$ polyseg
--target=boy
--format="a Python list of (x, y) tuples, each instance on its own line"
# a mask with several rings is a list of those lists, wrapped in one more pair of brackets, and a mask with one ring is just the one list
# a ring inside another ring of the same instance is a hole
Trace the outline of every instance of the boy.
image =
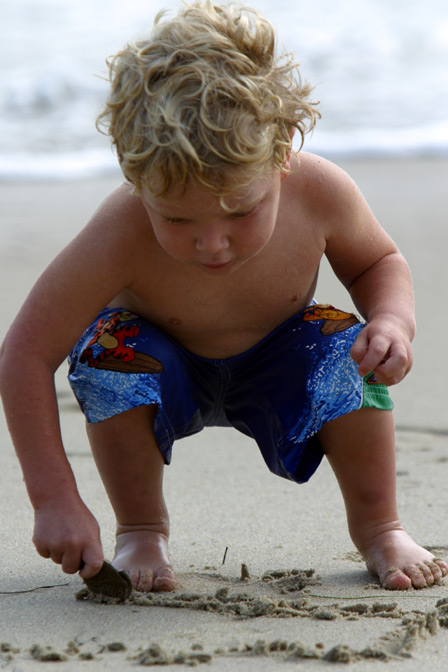
[[(255, 12), (198, 1), (167, 22), (158, 17), (151, 38), (125, 47), (111, 62), (111, 93), (102, 117), (107, 123), (127, 182), (109, 196), (77, 238), (53, 261), (31, 292), (2, 346), (1, 387), (6, 414), (35, 513), (34, 542), (39, 553), (86, 579), (98, 573), (103, 561), (98, 525), (81, 500), (62, 445), (53, 380), (54, 371), (71, 351), (69, 379), (88, 422), (88, 438), (117, 519), (116, 568), (127, 570), (136, 589), (167, 591), (177, 586), (168, 551), (169, 521), (162, 490), (163, 465), (170, 462), (173, 441), (210, 425), (233, 426), (256, 439), (270, 471), (300, 483), (309, 479), (325, 453), (338, 479), (345, 500), (350, 534), (371, 572), (389, 589), (421, 588), (439, 581), (448, 571), (447, 564), (413, 542), (399, 524), (395, 496), (394, 429), (387, 386), (400, 382), (412, 366), (411, 342), (414, 335), (413, 297), (409, 269), (394, 243), (379, 226), (353, 182), (335, 166), (312, 155), (291, 153), (292, 134), (312, 129), (318, 114), (290, 59), (276, 59), (272, 26)], [(324, 253), (368, 324), (361, 324), (355, 316), (314, 302), (319, 264)]]

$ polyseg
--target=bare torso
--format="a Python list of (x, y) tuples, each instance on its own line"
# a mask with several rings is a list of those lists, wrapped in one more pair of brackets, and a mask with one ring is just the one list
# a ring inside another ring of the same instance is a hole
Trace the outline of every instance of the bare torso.
[(133, 218), (139, 219), (144, 235), (140, 236), (134, 261), (133, 280), (127, 288), (122, 290), (108, 305), (112, 307), (126, 307), (164, 329), (189, 350), (206, 357), (225, 358), (245, 351), (291, 316), (308, 305), (314, 296), (320, 259), (324, 251), (325, 243), (315, 216), (311, 217), (309, 199), (301, 199), (297, 184), (307, 178), (300, 178), (301, 166), (295, 175), (290, 175), (282, 184), (281, 204), (274, 234), (269, 243), (257, 256), (229, 275), (213, 277), (194, 267), (183, 265), (172, 259), (157, 244), (146, 213), (138, 197), (129, 195), (134, 209)]

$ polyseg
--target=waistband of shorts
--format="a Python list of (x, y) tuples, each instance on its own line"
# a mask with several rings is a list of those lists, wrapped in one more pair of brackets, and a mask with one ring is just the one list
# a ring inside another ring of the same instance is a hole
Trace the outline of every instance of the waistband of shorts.
[(103, 318), (111, 312), (130, 312), (136, 315), (136, 319), (140, 319), (155, 327), (160, 329), (168, 339), (172, 340), (175, 344), (196, 359), (205, 363), (213, 364), (217, 362), (225, 362), (230, 364), (248, 356), (264, 345), (268, 340), (274, 337), (281, 331), (286, 328), (300, 317), (304, 312), (317, 303), (314, 298), (310, 304), (291, 316), (281, 323), (251, 347), (235, 355), (223, 358), (208, 358), (193, 352), (187, 349), (168, 333), (161, 328), (125, 307), (120, 307), (106, 308), (99, 312), (94, 321), (89, 327), (88, 332), (94, 324), (95, 325), (99, 319)]
[(185, 352), (198, 361), (201, 361), (207, 364), (225, 363), (230, 364), (238, 361), (250, 355), (255, 352), (271, 339), (275, 337), (281, 331), (287, 329), (289, 325), (301, 318), (299, 317), (313, 306), (318, 304), (317, 300), (313, 299), (308, 305), (291, 316), (281, 323), (252, 346), (238, 354), (222, 358), (208, 358), (193, 352), (187, 349), (168, 333), (161, 328), (137, 314), (125, 307), (116, 307), (106, 308), (101, 311), (86, 331), (89, 331), (99, 320), (112, 312), (129, 312), (136, 315), (135, 319), (140, 319), (144, 321), (163, 332), (165, 336)]

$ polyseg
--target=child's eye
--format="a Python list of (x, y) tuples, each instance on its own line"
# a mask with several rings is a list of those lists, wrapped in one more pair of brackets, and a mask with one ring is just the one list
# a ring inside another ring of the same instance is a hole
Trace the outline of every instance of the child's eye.
[(183, 223), (187, 221), (189, 221), (183, 218), (177, 218), (165, 217), (164, 220), (165, 222), (172, 223)]
[(254, 206), (254, 207), (246, 211), (236, 212), (232, 213), (231, 216), (233, 218), (243, 218), (247, 217), (255, 212), (257, 206)]

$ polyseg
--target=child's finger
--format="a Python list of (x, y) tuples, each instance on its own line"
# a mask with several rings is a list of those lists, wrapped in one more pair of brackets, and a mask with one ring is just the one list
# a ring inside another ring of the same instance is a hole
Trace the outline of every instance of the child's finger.
[(369, 339), (365, 329), (361, 331), (351, 348), (350, 354), (352, 358), (357, 364), (361, 363), (368, 349)]
[(376, 378), (381, 382), (387, 385), (392, 385), (396, 384), (402, 380), (412, 367), (412, 352), (407, 350), (403, 345), (393, 345), (390, 349), (388, 356), (374, 371)]
[(390, 344), (388, 339), (379, 336), (377, 336), (369, 341), (367, 350), (359, 364), (358, 371), (359, 375), (364, 376), (368, 375), (372, 371), (374, 371), (387, 360), (390, 354)]
[(79, 574), (81, 578), (86, 579), (91, 578), (97, 574), (102, 568), (104, 561), (104, 556), (101, 548), (86, 548), (82, 555), (81, 567), (78, 566), (77, 570), (80, 569)]
[(69, 574), (73, 574), (77, 572), (80, 568), (81, 564), (81, 555), (79, 551), (66, 551), (62, 556), (59, 563), (61, 566), (64, 573)]

